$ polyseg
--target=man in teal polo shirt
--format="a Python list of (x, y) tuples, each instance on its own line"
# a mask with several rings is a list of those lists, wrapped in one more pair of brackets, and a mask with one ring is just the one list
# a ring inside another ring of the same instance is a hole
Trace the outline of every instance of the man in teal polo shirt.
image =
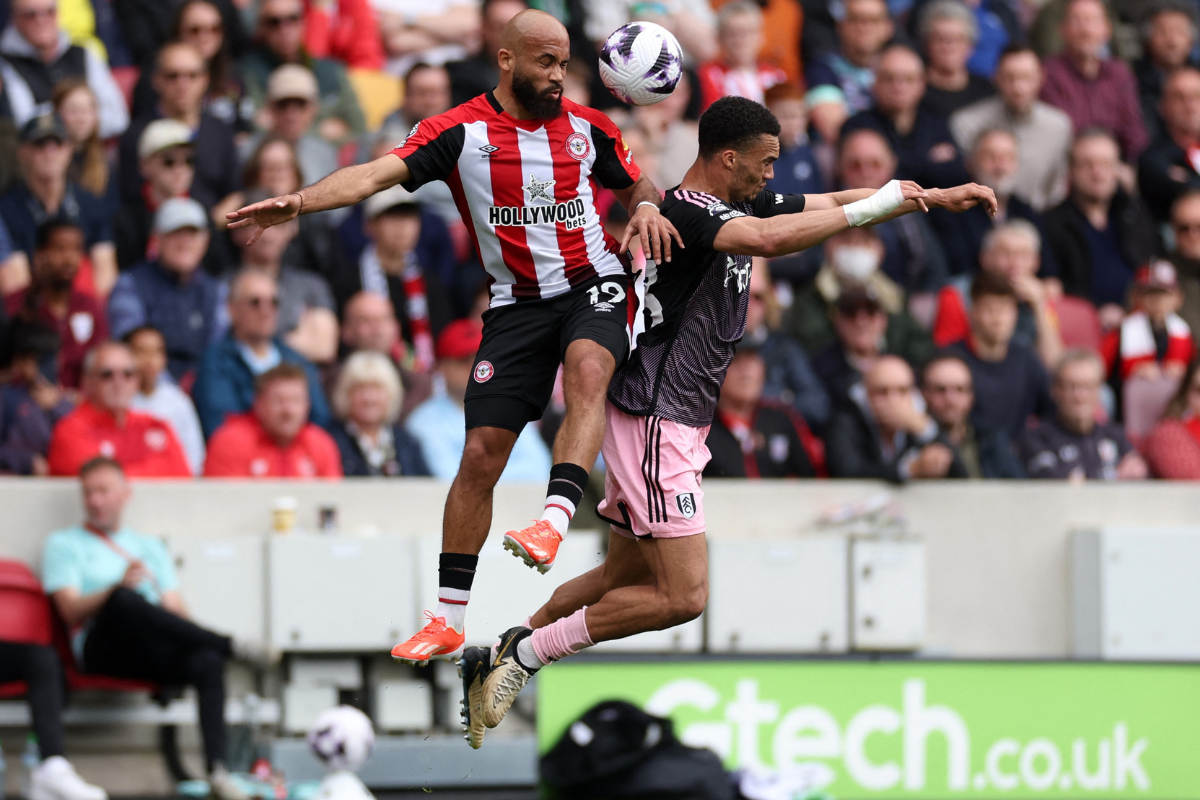
[(110, 458), (98, 457), (86, 462), (79, 472), (86, 518), (83, 524), (52, 533), (46, 543), (43, 556), (43, 585), (72, 634), (72, 649), (83, 672), (171, 685), (190, 684), (197, 689), (200, 724), (213, 797), (217, 800), (248, 800), (248, 795), (234, 784), (225, 766), (227, 733), (224, 717), (226, 660), (234, 655), (234, 642), (229, 638), (202, 628), (188, 621), (171, 558), (163, 542), (122, 525), (121, 518), (132, 492), (121, 465)]

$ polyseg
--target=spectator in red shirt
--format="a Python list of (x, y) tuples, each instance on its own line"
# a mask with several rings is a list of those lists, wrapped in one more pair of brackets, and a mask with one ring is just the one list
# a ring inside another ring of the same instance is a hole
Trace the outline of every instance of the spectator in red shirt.
[(285, 362), (266, 372), (257, 381), (255, 402), (251, 412), (229, 417), (210, 439), (204, 474), (208, 477), (285, 478), (341, 478), (343, 474), (338, 447), (328, 433), (308, 421), (309, 411), (308, 377), (303, 368)]
[(305, 49), (312, 57), (336, 59), (350, 69), (381, 70), (384, 65), (382, 40), (374, 12), (368, 0), (309, 0), (306, 4), (304, 42)]
[(759, 54), (763, 41), (763, 16), (758, 5), (748, 0), (737, 0), (723, 7), (718, 14), (718, 38), (721, 49), (721, 59), (703, 65), (698, 69), (701, 92), (701, 106), (704, 110), (716, 100), (724, 96), (742, 96), (763, 104), (765, 91), (773, 86), (787, 81), (787, 75), (782, 69), (759, 61)]
[(38, 228), (32, 262), (33, 281), (30, 287), (17, 291), (5, 299), (6, 309), (10, 316), (31, 323), (40, 323), (58, 332), (61, 344), (58, 359), (58, 383), (67, 388), (77, 388), (80, 384), (80, 371), (85, 355), (92, 347), (108, 338), (107, 320), (103, 307), (94, 296), (74, 289), (74, 282), (84, 258), (84, 232), (78, 225), (61, 219), (51, 219)]
[(1180, 377), (1185, 373), (1196, 352), (1191, 329), (1178, 314), (1182, 301), (1175, 267), (1168, 261), (1158, 260), (1140, 268), (1136, 274), (1131, 292), (1131, 313), (1105, 337), (1101, 350), (1108, 373), (1117, 385), (1132, 378), (1155, 380), (1163, 376)]
[(48, 453), (50, 474), (56, 476), (75, 476), (83, 464), (95, 457), (102, 456), (116, 460), (130, 477), (190, 477), (191, 473), (184, 452), (169, 423), (131, 408), (137, 388), (135, 365), (131, 351), (125, 344), (105, 341), (89, 353), (84, 361), (83, 402), (55, 426)]
[(1194, 360), (1190, 365), (1159, 423), (1144, 440), (1141, 449), (1153, 476), (1171, 480), (1200, 480), (1200, 360)]

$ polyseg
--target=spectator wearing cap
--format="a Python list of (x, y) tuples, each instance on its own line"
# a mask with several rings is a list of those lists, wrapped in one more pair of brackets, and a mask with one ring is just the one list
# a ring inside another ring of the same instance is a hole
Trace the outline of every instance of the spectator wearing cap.
[(218, 428), (209, 441), (204, 473), (205, 477), (260, 478), (341, 478), (343, 474), (338, 448), (329, 434), (309, 421), (310, 409), (307, 371), (298, 365), (283, 363), (257, 377), (254, 403), (250, 412), (231, 416)]
[[(873, 225), (872, 229), (884, 244), (884, 256), (881, 266), (882, 272), (907, 293), (936, 291), (950, 275), (952, 267), (936, 234), (923, 214), (909, 214)], [(880, 188), (897, 176), (898, 161), (888, 139), (877, 130), (863, 128), (846, 134), (840, 141), (836, 169), (839, 185), (846, 189)]]
[(189, 193), (208, 209), (240, 188), (239, 164), (233, 128), (204, 108), (209, 85), (209, 73), (204, 59), (197, 48), (184, 42), (174, 42), (165, 45), (158, 53), (153, 66), (152, 84), (158, 97), (157, 105), (152, 112), (135, 120), (120, 141), (121, 195), (123, 202), (136, 202), (142, 198), (144, 181), (143, 164), (148, 148), (143, 142), (143, 131), (157, 119), (173, 120), (187, 127), (193, 143), (195, 176)]
[(957, 110), (995, 94), (995, 89), (987, 77), (992, 71), (977, 73), (968, 69), (980, 37), (980, 29), (974, 12), (959, 0), (934, 0), (923, 7), (919, 14), (919, 40), (928, 64), (926, 74), (927, 86), (923, 103), (940, 116), (947, 119)]
[(1192, 361), (1182, 378), (1179, 386), (1158, 423), (1142, 442), (1140, 448), (1154, 477), (1172, 480), (1200, 480), (1200, 358)]
[(348, 477), (395, 477), (426, 476), (430, 474), (419, 443), (408, 433), (399, 421), (404, 402), (404, 393), (399, 374), (391, 360), (381, 352), (363, 350), (352, 355), (342, 364), (331, 399), (337, 419), (330, 430), (340, 452), (344, 474)]
[(1107, 329), (1117, 325), (1124, 316), (1123, 304), (1136, 267), (1158, 256), (1161, 248), (1157, 227), (1143, 201), (1123, 190), (1119, 178), (1120, 162), (1117, 142), (1105, 130), (1093, 129), (1079, 135), (1072, 145), (1069, 162), (1070, 189), (1068, 199), (1045, 215), (1044, 223), (1065, 292), (1091, 301), (1100, 311), (1102, 323)]
[(1110, 331), (1103, 341), (1101, 351), (1110, 380), (1118, 390), (1125, 381), (1136, 378), (1154, 380), (1164, 376), (1181, 377), (1197, 353), (1191, 328), (1178, 314), (1183, 301), (1175, 268), (1169, 261), (1156, 260), (1138, 269), (1130, 294), (1131, 311), (1116, 329)]
[(901, 314), (889, 315), (882, 304), (880, 297), (870, 285), (848, 283), (841, 287), (836, 300), (832, 304), (834, 339), (813, 358), (813, 369), (825, 384), (835, 409), (849, 403), (851, 388), (858, 383), (865, 371), (882, 355), (894, 354), (913, 364), (922, 364), (933, 355), (933, 345), (926, 332), (910, 318), (906, 320)]
[(39, 324), (57, 333), (60, 343), (54, 365), (57, 383), (70, 389), (79, 388), (83, 362), (88, 351), (108, 338), (108, 322), (103, 306), (92, 294), (80, 291), (75, 285), (84, 255), (84, 233), (78, 226), (63, 220), (50, 220), (39, 226), (35, 234), (32, 285), (8, 296), (4, 301), (8, 315), (27, 324)]
[(493, 89), (498, 85), (499, 75), (498, 56), (502, 31), (512, 17), (529, 7), (526, 0), (483, 0), (480, 5), (480, 26), (479, 47), (473, 54), (461, 60), (451, 61), (445, 64), (451, 83), (451, 97), (449, 106), (457, 106)]
[(1160, 221), (1169, 218), (1171, 204), (1184, 193), (1200, 189), (1200, 173), (1195, 165), (1200, 159), (1200, 70), (1189, 66), (1180, 68), (1165, 78), (1159, 107), (1161, 111), (1161, 132), (1158, 138), (1141, 156), (1138, 175), (1141, 194), (1156, 219)]
[(1119, 144), (1120, 157), (1133, 164), (1148, 144), (1135, 78), (1127, 64), (1107, 54), (1113, 31), (1104, 0), (1066, 0), (1059, 28), (1063, 51), (1045, 59), (1045, 81), (1040, 93), (1041, 99), (1062, 110), (1070, 117), (1077, 133), (1095, 127), (1108, 131)]
[(767, 365), (756, 344), (742, 339), (730, 364), (721, 390), (716, 412), (705, 442), (712, 456), (703, 471), (704, 477), (757, 478), (811, 478), (824, 474), (823, 448), (801, 417), (791, 408), (764, 399)]
[(7, 355), (9, 382), (0, 385), (0, 473), (45, 476), (50, 473), (46, 458), (53, 428), (73, 407), (73, 403), (56, 383), (55, 362), (59, 348), (59, 339), (55, 331), (42, 325), (17, 322), (8, 333)]
[(774, 289), (766, 263), (761, 260), (755, 263), (751, 275), (745, 332), (742, 343), (755, 347), (765, 367), (764, 387), (761, 392), (765, 398), (800, 415), (808, 426), (819, 432), (823, 429), (829, 418), (831, 405), (827, 390), (812, 368), (808, 355), (796, 340), (781, 330), (782, 310)]
[(192, 474), (183, 450), (170, 424), (148, 414), (133, 410), (132, 405), (137, 386), (133, 356), (126, 344), (105, 342), (89, 353), (84, 365), (84, 376), (81, 403), (57, 424), (52, 435), (48, 456), (50, 475), (73, 477), (88, 460), (101, 456), (116, 460), (131, 477), (188, 477)]
[(940, 431), (936, 422), (925, 413), (920, 395), (915, 388), (913, 369), (900, 357), (884, 355), (877, 360), (866, 370), (862, 382), (855, 386), (850, 404), (836, 412), (826, 435), (826, 457), (830, 476), (837, 478), (874, 478), (900, 483), (915, 479), (966, 478), (967, 472), (956, 452)]
[(764, 40), (762, 11), (758, 5), (748, 0), (735, 0), (722, 6), (717, 15), (717, 37), (721, 53), (717, 59), (704, 64), (698, 68), (701, 109), (705, 109), (723, 96), (739, 96), (748, 98), (762, 104), (765, 92), (773, 86), (787, 82), (787, 75), (779, 67), (759, 61), (759, 54)]
[(341, 306), (361, 290), (390, 298), (401, 327), (401, 335), (414, 354), (416, 370), (429, 372), (434, 366), (434, 339), (452, 318), (452, 311), (449, 296), (440, 275), (423, 265), (418, 245), (421, 235), (422, 217), (415, 196), (398, 185), (371, 196), (363, 203), (364, 231), (369, 242), (358, 258), (358, 269), (347, 269), (335, 278), (334, 292)]
[(159, 243), (153, 231), (155, 215), (163, 203), (172, 198), (187, 197), (193, 185), (196, 171), (194, 135), (190, 128), (176, 120), (160, 119), (149, 123), (142, 132), (138, 148), (138, 159), (143, 182), (137, 199), (122, 202), (113, 219), (118, 263), (123, 271), (148, 259), (157, 259)]
[(355, 94), (342, 64), (332, 59), (315, 57), (307, 51), (305, 45), (306, 29), (303, 0), (264, 0), (259, 4), (255, 45), (239, 61), (239, 71), (244, 80), (248, 94), (260, 109), (269, 104), (269, 78), (283, 64), (299, 65), (311, 71), (317, 84), (316, 132), (325, 141), (341, 143), (349, 137), (361, 135), (365, 129), (365, 122)]
[[(277, 332), (285, 338), (289, 345), (310, 361), (324, 365), (334, 360), (337, 352), (338, 328), (334, 300), (327, 283), (321, 276), (295, 267), (290, 260), (296, 252), (288, 248), (299, 232), (299, 221), (293, 220), (264, 230), (253, 246), (248, 244), (252, 232), (242, 228), (231, 230), (233, 243), (239, 249), (242, 267), (258, 270), (272, 276), (278, 284), (279, 298)], [(255, 202), (263, 198), (250, 193), (247, 202)]]
[(90, 286), (99, 297), (107, 296), (118, 276), (111, 222), (111, 212), (100, 199), (67, 179), (73, 152), (61, 122), (55, 115), (43, 115), (29, 120), (22, 129), (18, 156), (23, 178), (0, 197), (0, 217), (12, 237), (14, 249), (22, 255), (6, 261), (0, 277), (0, 293), (8, 294), (29, 284), (29, 255), (35, 247), (36, 232), (41, 224), (51, 220), (62, 220), (72, 223), (83, 231), (86, 251), (92, 266)]
[(300, 366), (308, 377), (310, 418), (316, 425), (327, 426), (330, 420), (330, 413), (320, 386), (318, 373), (308, 360), (292, 348), (278, 335), (279, 289), (274, 275), (249, 267), (237, 273), (230, 281), (227, 303), (230, 327), (226, 337), (208, 349), (201, 360), (192, 394), (206, 436), (211, 436), (228, 415), (247, 412), (254, 403), (256, 377), (283, 362)]
[[(444, 481), (452, 481), (456, 475), (465, 445), (465, 421), (464, 402), (465, 392), (474, 371), (486, 368), (473, 366), (482, 337), (482, 326), (475, 321), (459, 320), (449, 324), (440, 334), (436, 342), (437, 374), (433, 396), (414, 409), (405, 423), (406, 430), (418, 441), (432, 475)], [(550, 453), (533, 423), (529, 423), (519, 435), (500, 480), (505, 481), (543, 481), (549, 473), (551, 465)]]
[[(1057, 317), (1050, 305), (1050, 298), (1056, 293), (1052, 283), (1038, 278), (1040, 239), (1037, 229), (1027, 220), (1016, 219), (993, 228), (984, 236), (979, 259), (980, 270), (999, 277), (1010, 284), (1018, 300), (1018, 315), (1012, 341), (1024, 346), (1034, 349), (1046, 367), (1056, 364), (1062, 352), (1062, 344)], [(935, 344), (941, 348), (970, 338), (971, 281), (964, 275), (954, 277), (939, 293), (932, 334)]]
[(166, 341), (162, 333), (153, 327), (146, 325), (129, 330), (122, 338), (133, 354), (137, 379), (137, 389), (131, 408), (151, 415), (169, 423), (184, 450), (193, 475), (202, 474), (205, 457), (205, 440), (194, 405), (185, 392), (176, 384), (167, 371), (168, 355)]
[(1024, 431), (1018, 442), (1018, 449), (1028, 477), (1032, 479), (1107, 480), (1139, 480), (1148, 477), (1147, 465), (1128, 440), (1122, 428), (1118, 424), (1098, 422), (1102, 410), (1100, 390), (1104, 379), (1104, 364), (1092, 351), (1073, 350), (1067, 352), (1055, 369), (1052, 391), (1056, 412), (1040, 421), (1037, 426)]
[(925, 187), (949, 187), (969, 181), (961, 153), (948, 127), (946, 120), (922, 104), (926, 86), (925, 68), (920, 56), (907, 45), (892, 45), (883, 51), (876, 70), (876, 78), (872, 91), (875, 102), (871, 107), (851, 117), (843, 128), (842, 135), (863, 128), (875, 130), (884, 135), (898, 158), (897, 177), (915, 181)]
[(1031, 416), (1044, 415), (1051, 407), (1046, 369), (1032, 349), (1013, 340), (1019, 314), (1017, 293), (1010, 281), (993, 272), (980, 272), (973, 281), (970, 294), (970, 337), (951, 346), (946, 351), (961, 358), (971, 369), (975, 400), (970, 420), (979, 435), (986, 436), (999, 432), (1014, 442)]
[(1142, 57), (1132, 66), (1137, 82), (1143, 116), (1151, 143), (1161, 137), (1163, 132), (1160, 104), (1168, 78), (1180, 68), (1200, 66), (1192, 56), (1197, 38), (1196, 5), (1188, 0), (1152, 0), (1147, 12), (1142, 18), (1141, 29), (1143, 49)]
[(1066, 195), (1067, 185), (1066, 165), (1073, 132), (1072, 120), (1062, 111), (1038, 99), (1043, 80), (1043, 70), (1037, 54), (1026, 46), (1013, 46), (1002, 52), (994, 77), (999, 96), (978, 101), (954, 113), (950, 118), (950, 127), (960, 148), (965, 152), (973, 150), (980, 136), (988, 130), (1009, 130), (1017, 139), (1019, 161), (1013, 193), (1041, 213), (1059, 203)]
[(129, 124), (128, 110), (123, 95), (104, 60), (94, 52), (72, 43), (70, 37), (59, 25), (57, 0), (12, 0), (9, 22), (0, 35), (0, 77), (12, 116), (20, 127), (49, 108), (55, 84), (64, 78), (77, 77), (87, 81), (98, 101), (100, 138), (120, 135)]
[(122, 338), (137, 328), (149, 325), (160, 332), (166, 343), (167, 368), (173, 380), (190, 387), (200, 360), (207, 348), (219, 340), (224, 333), (219, 316), (219, 284), (200, 267), (209, 245), (208, 219), (202, 206), (193, 199), (177, 197), (166, 200), (158, 209), (153, 230), (157, 243), (157, 256), (123, 272), (109, 299), (108, 314), (113, 337)]
[(956, 275), (971, 274), (979, 260), (981, 245), (988, 231), (1009, 221), (1024, 220), (1034, 225), (1039, 235), (1040, 257), (1039, 276), (1057, 279), (1057, 266), (1045, 236), (1042, 215), (1015, 194), (1020, 160), (1017, 138), (1007, 129), (994, 129), (982, 133), (976, 140), (968, 160), (968, 168), (973, 181), (992, 188), (996, 196), (999, 211), (994, 216), (986, 210), (969, 209), (961, 215), (950, 214), (943, 209), (931, 209), (928, 219), (939, 238)]
[[(881, 53), (894, 34), (895, 28), (885, 0), (843, 0), (843, 13), (837, 24), (839, 49), (814, 57), (808, 66), (805, 82), (809, 90), (808, 100), (810, 107), (817, 106), (831, 97), (844, 103), (847, 111), (852, 114), (867, 110), (873, 103), (871, 92), (875, 81), (875, 70)], [(836, 133), (838, 126), (834, 125), (831, 130)]]
[(1180, 314), (1192, 331), (1200, 331), (1200, 190), (1192, 190), (1181, 195), (1172, 206), (1170, 224), (1174, 237), (1174, 249), (1169, 260), (1176, 268), (1176, 274), (1183, 297)]
[(320, 97), (316, 79), (310, 70), (298, 64), (284, 64), (270, 74), (266, 87), (265, 106), (262, 115), (266, 122), (264, 132), (250, 137), (243, 146), (244, 161), (253, 153), (266, 134), (277, 136), (289, 142), (295, 148), (303, 186), (313, 183), (338, 169), (338, 156), (336, 148), (328, 141), (314, 134), (312, 128), (320, 110)]
[[(765, 93), (765, 104), (777, 118), (781, 129), (779, 137), (780, 149), (779, 159), (774, 163), (774, 175), (767, 183), (767, 188), (777, 193), (790, 194), (818, 194), (827, 192), (828, 168), (823, 175), (821, 166), (808, 135), (808, 116), (805, 105), (803, 92), (791, 83), (785, 83), (768, 89)], [(679, 184), (680, 180), (659, 182), (659, 185), (672, 186)], [(694, 124), (689, 129), (693, 141), (697, 134)], [(662, 103), (648, 108), (658, 108)]]
[(942, 436), (955, 450), (964, 467), (968, 477), (975, 479), (1024, 478), (1024, 472), (1011, 441), (1002, 430), (981, 436), (970, 420), (975, 398), (971, 370), (964, 360), (955, 355), (943, 354), (934, 357), (922, 371), (921, 391), (929, 414), (936, 423)]

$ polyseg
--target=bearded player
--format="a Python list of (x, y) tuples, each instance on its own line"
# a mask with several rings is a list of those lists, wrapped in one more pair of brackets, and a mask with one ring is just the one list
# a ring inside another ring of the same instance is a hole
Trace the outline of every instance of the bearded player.
[(486, 729), (499, 723), (521, 689), (539, 668), (596, 643), (675, 626), (699, 616), (707, 602), (707, 559), (701, 474), (710, 454), (704, 444), (724, 376), (745, 327), (752, 256), (784, 256), (818, 244), (847, 227), (871, 224), (927, 207), (942, 207), (959, 213), (982, 202), (994, 215), (997, 205), (991, 189), (972, 184), (941, 191), (895, 180), (877, 192), (857, 190), (818, 195), (781, 195), (763, 190), (779, 152), (779, 123), (765, 107), (742, 97), (726, 97), (709, 106), (699, 123), (699, 155), (680, 186), (668, 192), (661, 211), (681, 233), (684, 247), (672, 264), (647, 265), (645, 329), (627, 363), (615, 373), (609, 388), (603, 454), (607, 468), (606, 496), (598, 511), (611, 526), (610, 545), (603, 565), (561, 586), (525, 624), (506, 631), (493, 649), (467, 648), (460, 662), (464, 684), (464, 716), (469, 744), (479, 747)]
[[(466, 441), (459, 471), (450, 490), (444, 511), (438, 606), (424, 629), (391, 651), (395, 659), (418, 664), (454, 653), (463, 645), (465, 612), (480, 551), (491, 525), (493, 490), (518, 436), (528, 422), (539, 419), (550, 398), (559, 365), (563, 366), (566, 416), (556, 438), (544, 515), (530, 527), (506, 534), (505, 547), (541, 573), (550, 569), (599, 451), (605, 428), (605, 390), (616, 367), (624, 362), (629, 350), (629, 272), (624, 254), (632, 235), (638, 235), (648, 258), (671, 261), (671, 237), (679, 234), (659, 213), (660, 193), (640, 171), (615, 125), (601, 113), (563, 99), (563, 81), (570, 54), (567, 30), (549, 14), (529, 9), (516, 15), (502, 31), (497, 88), (445, 113), (421, 121), (398, 148), (372, 163), (344, 169), (301, 191), (248, 206), (229, 215), (232, 227), (277, 225), (300, 215), (351, 205), (398, 183), (411, 190), (436, 179), (447, 182), (490, 281), (490, 308), (484, 315), (483, 337), (465, 399)], [(620, 243), (605, 234), (595, 204), (599, 185), (611, 189), (631, 215), (629, 229)]]

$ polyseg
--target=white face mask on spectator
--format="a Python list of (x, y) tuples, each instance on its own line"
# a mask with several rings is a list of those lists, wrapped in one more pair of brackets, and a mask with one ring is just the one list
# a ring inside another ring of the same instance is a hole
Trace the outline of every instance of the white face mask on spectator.
[(878, 269), (880, 265), (880, 259), (875, 249), (869, 247), (855, 246), (844, 246), (835, 250), (831, 257), (831, 263), (839, 278), (860, 282), (864, 282), (872, 276)]

